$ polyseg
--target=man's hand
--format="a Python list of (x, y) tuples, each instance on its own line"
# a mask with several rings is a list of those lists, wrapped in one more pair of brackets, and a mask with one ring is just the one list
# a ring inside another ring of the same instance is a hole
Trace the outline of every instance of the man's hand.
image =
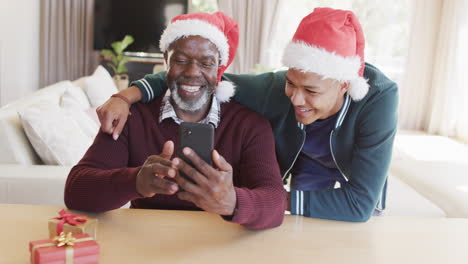
[[(128, 118), (130, 105), (126, 101), (121, 98), (115, 97), (110, 97), (104, 104), (100, 106), (96, 109), (101, 125), (101, 130), (108, 134), (112, 134), (114, 140), (117, 140), (123, 129)], [(119, 95), (122, 96), (128, 100), (130, 104), (136, 103), (141, 100), (143, 96), (141, 92), (137, 86), (132, 86), (119, 92)]]
[(96, 109), (101, 125), (101, 130), (106, 133), (112, 134), (114, 140), (117, 140), (127, 120), (129, 113), (129, 107), (128, 103), (121, 99), (114, 97), (110, 97), (104, 104), (100, 106)]
[(212, 154), (212, 158), (215, 165), (218, 169), (214, 168), (204, 161), (191, 149), (187, 147), (183, 149), (184, 155), (194, 164), (195, 169), (179, 158), (175, 158), (172, 162), (178, 170), (185, 173), (194, 183), (191, 182), (179, 174), (175, 177), (176, 181), (183, 191), (177, 193), (178, 199), (189, 201), (208, 212), (215, 213), (221, 215), (229, 216), (233, 214), (236, 204), (236, 194), (233, 183), (233, 174), (231, 166), (215, 149)]
[(177, 184), (164, 178), (166, 177), (173, 178), (176, 176), (176, 169), (172, 167), (172, 164), (170, 160), (174, 150), (174, 144), (172, 141), (168, 141), (164, 144), (162, 153), (159, 155), (153, 155), (148, 157), (137, 175), (136, 186), (138, 193), (145, 197), (151, 197), (157, 194), (165, 194), (170, 195), (176, 193), (178, 189)]

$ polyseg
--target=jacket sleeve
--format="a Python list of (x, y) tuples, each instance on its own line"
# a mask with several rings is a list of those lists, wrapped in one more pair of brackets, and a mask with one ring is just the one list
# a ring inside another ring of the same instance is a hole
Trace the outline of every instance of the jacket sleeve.
[(97, 135), (93, 143), (79, 163), (71, 169), (66, 182), (64, 197), (66, 206), (71, 209), (93, 212), (102, 212), (119, 208), (131, 200), (141, 197), (136, 190), (136, 177), (141, 167), (131, 168), (127, 168), (128, 160), (128, 153), (127, 142), (128, 128), (126, 126), (118, 140), (114, 141), (110, 136), (100, 131)]
[(243, 118), (243, 123), (256, 124), (256, 126), (251, 125), (247, 126), (242, 135), (242, 142), (241, 159), (236, 169), (239, 175), (235, 182), (237, 181), (235, 189), (237, 199), (236, 212), (230, 221), (240, 224), (250, 229), (264, 229), (279, 226), (283, 221), (286, 204), (286, 193), (283, 186), (281, 177), (275, 154), (273, 137), (270, 126), (267, 120), (255, 114), (256, 118)]
[(398, 97), (396, 84), (388, 80), (387, 82), (374, 83), (374, 85), (387, 85), (388, 87), (362, 108), (361, 117), (356, 120), (356, 134), (354, 142), (351, 165), (349, 171), (349, 181), (343, 184), (340, 188), (321, 191), (291, 191), (291, 213), (319, 218), (357, 222), (365, 222), (371, 217), (380, 199), (383, 192), (391, 159), (393, 144), (397, 126), (397, 111)]
[(140, 102), (146, 103), (153, 100), (155, 98), (163, 95), (167, 89), (166, 76), (166, 71), (153, 74), (148, 74), (143, 78), (139, 80), (131, 82), (129, 86), (137, 86), (141, 92), (143, 97)]
[(265, 117), (270, 121), (273, 127), (275, 126), (275, 121), (286, 115), (286, 112), (290, 104), (289, 100), (286, 96), (284, 91), (285, 85), (285, 71), (279, 72), (269, 72), (257, 75), (245, 74), (225, 74), (226, 79), (232, 82), (236, 85), (236, 92), (234, 96), (234, 100)]

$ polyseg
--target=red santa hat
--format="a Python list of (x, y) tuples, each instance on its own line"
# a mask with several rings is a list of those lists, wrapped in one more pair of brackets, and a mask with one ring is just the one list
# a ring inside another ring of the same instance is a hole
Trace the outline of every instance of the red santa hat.
[(235, 56), (238, 45), (239, 35), (238, 26), (237, 22), (232, 19), (222, 12), (216, 12), (212, 14), (204, 13), (197, 13), (180, 15), (172, 19), (171, 22), (164, 31), (160, 40), (160, 51), (165, 52), (173, 42), (183, 37), (194, 36), (200, 36), (212, 42), (218, 49), (220, 57), (220, 61), (218, 71), (218, 86), (216, 90), (216, 98), (222, 102), (228, 101), (234, 94), (234, 85), (230, 82), (220, 80), (224, 72), (232, 62)]
[(349, 82), (349, 86), (348, 93), (354, 101), (358, 101), (365, 97), (369, 89), (367, 81), (363, 78), (364, 66), (364, 48), (365, 44), (364, 35), (360, 24), (357, 18), (353, 12), (328, 8), (316, 8), (314, 11), (303, 19), (298, 27), (293, 39), (286, 47), (283, 57), (283, 64), (288, 67), (297, 69), (306, 72), (314, 72), (326, 78), (330, 78), (335, 79), (341, 82)]

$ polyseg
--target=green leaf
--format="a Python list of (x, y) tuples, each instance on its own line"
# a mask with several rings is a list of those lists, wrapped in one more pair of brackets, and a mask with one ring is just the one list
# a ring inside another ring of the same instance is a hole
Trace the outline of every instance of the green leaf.
[(121, 45), (122, 51), (125, 50), (128, 46), (134, 42), (134, 38), (130, 35), (126, 35), (122, 41)]
[(123, 52), (122, 45), (120, 41), (115, 41), (117, 42), (113, 42), (111, 45), (114, 51), (117, 55), (119, 55)]
[(127, 72), (127, 68), (125, 67), (125, 63), (121, 63), (123, 62), (119, 63), (116, 73), (119, 74), (126, 72)]
[(105, 58), (109, 58), (111, 59), (110, 61), (106, 61), (106, 64), (113, 68), (115, 70), (118, 63), (117, 57), (115, 55), (111, 50), (105, 49), (106, 50), (102, 50), (101, 53)]
[(101, 51), (101, 55), (103, 55), (105, 57), (111, 58), (115, 57), (114, 53), (112, 53), (114, 52), (108, 49), (105, 49)]
[(127, 72), (127, 67), (126, 69), (125, 64), (129, 61), (129, 57), (127, 57), (122, 54), (125, 49), (134, 42), (134, 38), (130, 35), (125, 35), (125, 36), (122, 41), (117, 41), (112, 43), (111, 45), (114, 51), (113, 51), (106, 49), (101, 51), (101, 54), (106, 57), (112, 58), (112, 62), (108, 62), (114, 71), (115, 74), (119, 74), (125, 72)]
[(117, 41), (112, 43), (111, 45), (117, 55), (120, 55), (128, 46), (134, 42), (134, 38), (130, 35), (126, 35), (122, 41)]
[(124, 64), (128, 62), (130, 59), (131, 58), (126, 56), (122, 58), (121, 63), (125, 63)]

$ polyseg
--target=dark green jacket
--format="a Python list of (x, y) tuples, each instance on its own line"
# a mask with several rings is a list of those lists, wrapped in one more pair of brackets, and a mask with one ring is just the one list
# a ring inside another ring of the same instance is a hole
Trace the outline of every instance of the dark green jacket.
[[(397, 125), (397, 115), (398, 93), (397, 85), (390, 80), (373, 65), (366, 64), (364, 75), (371, 87), (367, 95), (360, 101), (352, 101), (348, 95), (338, 116), (336, 124), (330, 136), (330, 146), (336, 165), (347, 180), (340, 188), (317, 191), (291, 191), (291, 213), (312, 217), (357, 222), (367, 221), (375, 209), (379, 211), (385, 209), (386, 180), (391, 158), (393, 143)], [(285, 71), (255, 75), (247, 75), (225, 74), (223, 78), (236, 84), (236, 92), (234, 99), (269, 119), (275, 136), (276, 152), (282, 175), (286, 178), (300, 151), (305, 139), (304, 126), (296, 121), (293, 107), (285, 93)], [(142, 101), (146, 102), (157, 96), (161, 95), (167, 88), (164, 72), (156, 74), (148, 75), (143, 79), (132, 83), (140, 88), (144, 97)]]

